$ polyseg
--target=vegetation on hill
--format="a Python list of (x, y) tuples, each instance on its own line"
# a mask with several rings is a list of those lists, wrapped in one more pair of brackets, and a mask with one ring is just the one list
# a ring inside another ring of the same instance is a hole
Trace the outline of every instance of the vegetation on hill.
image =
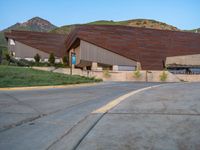
[(16, 87), (35, 86), (39, 86), (56, 85), (60, 85), (75, 84), (84, 83), (99, 82), (102, 80), (98, 79), (90, 78), (76, 75), (70, 76), (72, 75), (68, 75), (50, 72), (46, 71), (36, 70), (29, 68), (20, 67), (10, 66), (1, 66), (0, 64), (0, 78), (1, 78), (0, 82), (0, 86), (1, 88), (6, 87)]
[(185, 31), (197, 33), (200, 33), (200, 28), (196, 28), (198, 29), (189, 30), (185, 30)]
[[(6, 41), (4, 37), (4, 32), (7, 31), (14, 29), (17, 30), (33, 31), (48, 32), (64, 34), (68, 34), (77, 26), (82, 24), (78, 24), (66, 25), (61, 27), (57, 27), (49, 22), (49, 21), (43, 19), (39, 17), (35, 17), (23, 23), (17, 23), (14, 25), (0, 32), (0, 51), (3, 46), (4, 50), (7, 46)], [(134, 20), (117, 21), (109, 20), (111, 21), (106, 20), (102, 20), (86, 23), (88, 25), (122, 25), (136, 27), (140, 27), (158, 29), (167, 30), (180, 31), (179, 29), (171, 25), (169, 25), (165, 23), (154, 20), (146, 19), (132, 19)], [(200, 28), (192, 30), (183, 30), (185, 31), (192, 32), (196, 32), (200, 33)]]
[[(109, 20), (111, 21), (103, 20), (87, 23), (87, 25), (122, 25), (135, 27), (139, 27), (150, 28), (157, 29), (168, 30), (179, 31), (179, 29), (171, 25), (169, 25), (165, 23), (153, 20), (143, 19), (137, 19), (133, 20), (119, 21), (115, 21)], [(49, 32), (56, 33), (60, 33), (64, 34), (63, 33), (67, 34), (79, 24), (74, 24), (76, 25), (68, 25), (56, 28)]]
[(4, 32), (0, 32), (0, 51), (2, 48), (6, 48), (7, 47), (6, 40), (4, 36)]
[(17, 23), (11, 26), (4, 30), (5, 31), (14, 30), (12, 29), (19, 30), (33, 31), (46, 32), (47, 32), (56, 28), (56, 26), (50, 23), (50, 22), (39, 17), (35, 17), (31, 19), (26, 22), (21, 23)]
[(0, 47), (1, 45), (0, 49), (1, 51), (1, 47), (7, 47), (7, 45), (6, 40), (4, 36), (4, 32), (12, 30), (19, 30), (32, 31), (47, 32), (52, 30), (56, 28), (56, 26), (50, 23), (50, 22), (39, 17), (35, 17), (31, 19), (26, 22), (22, 23), (17, 23), (0, 32)]
[(50, 31), (52, 33), (66, 34), (69, 34), (70, 32), (71, 31), (77, 26), (81, 24), (74, 24), (72, 25), (67, 25), (60, 27), (57, 28)]

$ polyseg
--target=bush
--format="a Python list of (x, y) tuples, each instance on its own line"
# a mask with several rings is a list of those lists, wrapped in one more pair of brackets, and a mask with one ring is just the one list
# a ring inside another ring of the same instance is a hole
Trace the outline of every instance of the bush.
[(53, 65), (57, 68), (63, 68), (64, 66), (64, 64), (60, 63), (56, 63)]
[(55, 57), (53, 53), (50, 53), (49, 58), (48, 60), (51, 65), (54, 65), (55, 63)]
[(1, 63), (1, 65), (9, 65), (9, 62), (7, 60), (3, 59)]
[(0, 45), (0, 50), (2, 53), (2, 57), (5, 58), (5, 55), (8, 54), (9, 54), (7, 47), (1, 46)]
[(36, 63), (39, 63), (41, 58), (39, 54), (37, 53), (34, 57)]
[(68, 60), (67, 56), (63, 56), (62, 60), (63, 62), (63, 64), (68, 64)]
[(137, 21), (136, 25), (140, 25), (142, 23), (138, 22)]
[(133, 76), (138, 79), (139, 78), (141, 77), (141, 73), (139, 69), (138, 68), (135, 72), (134, 70)]
[(10, 57), (9, 65), (10, 64), (16, 66), (27, 66), (28, 68), (29, 65), (26, 60), (23, 59), (19, 60), (16, 59), (12, 57)]
[(166, 80), (168, 76), (168, 75), (165, 71), (165, 69), (160, 76), (160, 81), (166, 81)]
[(144, 20), (143, 24), (147, 24), (146, 20), (145, 22)]
[(3, 53), (1, 49), (0, 50), (0, 64), (1, 64), (3, 57)]
[(105, 69), (104, 71), (103, 69), (103, 76), (106, 78), (112, 77), (111, 76), (109, 72), (109, 69)]
[(10, 62), (11, 58), (9, 54), (7, 54), (9, 53), (5, 54), (5, 57), (8, 62)]

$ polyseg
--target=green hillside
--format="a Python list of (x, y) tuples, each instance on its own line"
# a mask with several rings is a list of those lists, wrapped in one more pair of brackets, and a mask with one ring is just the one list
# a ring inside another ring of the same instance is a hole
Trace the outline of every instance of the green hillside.
[[(82, 24), (78, 24), (66, 25), (61, 27), (57, 27), (48, 21), (38, 17), (35, 17), (23, 23), (17, 23), (14, 25), (0, 32), (0, 49), (5, 48), (7, 45), (6, 41), (4, 37), (4, 32), (7, 31), (14, 29), (17, 30), (35, 31), (46, 32), (50, 32), (54, 33), (67, 34), (71, 32), (75, 27), (79, 25), (84, 25)], [(136, 27), (140, 27), (158, 29), (165, 30), (180, 31), (182, 31), (181, 30), (177, 28), (174, 26), (161, 22), (155, 20), (145, 19), (134, 19), (132, 20), (119, 21), (107, 20), (102, 20), (86, 23), (88, 25), (122, 25)], [(200, 28), (192, 30), (183, 30), (183, 31), (192, 32), (196, 32), (200, 33)]]
[[(127, 26), (138, 27), (151, 28), (156, 29), (169, 30), (178, 31), (179, 29), (171, 25), (169, 25), (165, 23), (153, 20), (143, 19), (137, 19), (133, 20), (119, 21), (114, 21), (110, 20), (110, 21), (105, 20), (101, 20), (93, 22), (87, 23), (85, 24), (94, 25), (123, 25)], [(73, 29), (75, 29), (73, 28), (79, 24), (74, 24), (76, 25), (68, 25), (60, 27), (57, 28), (49, 32), (56, 33), (68, 33)]]
[(196, 28), (198, 29), (188, 30), (187, 31), (196, 33), (200, 33), (200, 28)]

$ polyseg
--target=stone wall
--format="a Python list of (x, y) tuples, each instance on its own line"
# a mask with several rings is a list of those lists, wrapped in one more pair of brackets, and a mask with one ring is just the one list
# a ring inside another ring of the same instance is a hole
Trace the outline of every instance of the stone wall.
[(182, 81), (195, 82), (200, 82), (200, 75), (194, 74), (189, 75), (183, 74), (175, 74), (176, 78), (177, 77)]

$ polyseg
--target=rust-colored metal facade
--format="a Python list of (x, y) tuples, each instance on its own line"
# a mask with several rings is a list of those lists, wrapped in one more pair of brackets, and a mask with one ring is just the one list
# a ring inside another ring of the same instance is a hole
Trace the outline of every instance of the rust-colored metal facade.
[(118, 54), (141, 63), (142, 69), (147, 70), (161, 70), (164, 68), (164, 64), (166, 57), (175, 56), (189, 55), (196, 54), (200, 54), (200, 34), (194, 33), (183, 32), (164, 30), (149, 29), (145, 28), (141, 28), (122, 26), (98, 25), (87, 25), (85, 26), (81, 26), (77, 27), (71, 32), (67, 38), (66, 43), (66, 49), (67, 51), (80, 45), (80, 40), (86, 41), (110, 51)]
[(63, 57), (66, 53), (65, 40), (66, 42), (67, 35), (50, 33), (39, 32), (23, 31), (19, 31), (13, 30), (10, 32), (5, 32), (5, 37), (8, 39), (12, 39), (16, 41), (20, 42), (24, 44), (42, 51), (49, 54), (50, 53), (54, 53), (55, 56), (59, 57)]

